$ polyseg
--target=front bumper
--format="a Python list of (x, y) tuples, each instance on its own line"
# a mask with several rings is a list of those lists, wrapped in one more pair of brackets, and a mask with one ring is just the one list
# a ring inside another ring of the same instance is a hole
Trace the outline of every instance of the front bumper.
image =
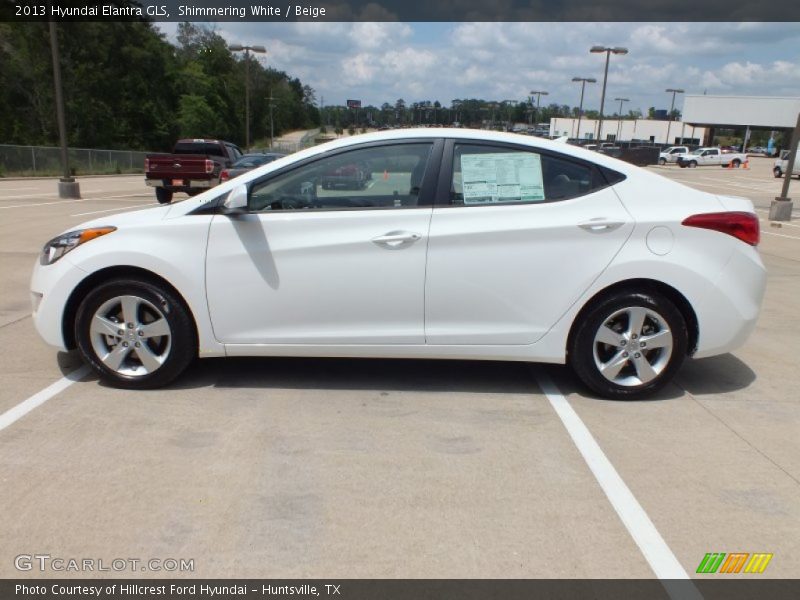
[(65, 309), (70, 296), (81, 281), (86, 277), (87, 273), (70, 262), (68, 257), (63, 257), (52, 265), (44, 266), (40, 264), (37, 256), (30, 284), (33, 322), (38, 333), (47, 344), (63, 350), (68, 350), (63, 333), (63, 325)]

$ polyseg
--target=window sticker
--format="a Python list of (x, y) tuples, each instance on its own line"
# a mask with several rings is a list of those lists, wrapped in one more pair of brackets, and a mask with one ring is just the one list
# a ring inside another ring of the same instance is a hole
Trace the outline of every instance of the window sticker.
[(539, 154), (525, 152), (513, 153), (467, 154), (461, 155), (461, 163), (464, 204), (471, 204), (537, 201), (544, 200), (544, 194), (541, 161)]

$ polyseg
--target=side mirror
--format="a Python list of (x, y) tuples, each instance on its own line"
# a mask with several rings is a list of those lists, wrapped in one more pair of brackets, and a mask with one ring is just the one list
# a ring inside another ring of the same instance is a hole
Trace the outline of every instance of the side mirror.
[(221, 213), (228, 215), (239, 215), (247, 213), (248, 197), (248, 190), (246, 185), (239, 185), (230, 191), (221, 208)]

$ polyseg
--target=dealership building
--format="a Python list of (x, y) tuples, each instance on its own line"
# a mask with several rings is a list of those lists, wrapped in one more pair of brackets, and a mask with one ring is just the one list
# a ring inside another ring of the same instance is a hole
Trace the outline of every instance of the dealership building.
[(552, 118), (550, 122), (550, 136), (567, 136), (575, 139), (609, 141), (642, 141), (663, 144), (685, 143), (690, 144), (702, 144), (707, 134), (707, 128), (691, 124), (684, 121), (673, 121), (650, 119), (626, 119), (608, 118), (603, 120), (601, 136), (598, 136), (598, 120), (582, 118), (578, 124), (578, 118)]
[(683, 97), (682, 121), (670, 121), (663, 119), (625, 119), (607, 118), (602, 121), (602, 131), (598, 136), (598, 119), (580, 119), (580, 131), (578, 131), (578, 118), (553, 118), (550, 123), (550, 135), (555, 136), (566, 136), (583, 140), (618, 141), (645, 141), (661, 144), (688, 144), (711, 145), (718, 130), (742, 130), (746, 141), (753, 130), (789, 131), (794, 129), (800, 113), (800, 97), (692, 95), (688, 94)]

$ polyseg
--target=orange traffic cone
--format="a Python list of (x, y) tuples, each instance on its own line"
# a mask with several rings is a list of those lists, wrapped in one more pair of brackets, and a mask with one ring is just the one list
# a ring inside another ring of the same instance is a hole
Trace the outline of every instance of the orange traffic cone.
[(387, 180), (389, 179), (388, 170), (385, 170), (383, 176), (383, 180)]
[(745, 169), (749, 169), (749, 161), (747, 158), (743, 164), (743, 168)]
[(733, 161), (730, 161), (726, 168), (728, 169), (732, 169), (734, 168)]

